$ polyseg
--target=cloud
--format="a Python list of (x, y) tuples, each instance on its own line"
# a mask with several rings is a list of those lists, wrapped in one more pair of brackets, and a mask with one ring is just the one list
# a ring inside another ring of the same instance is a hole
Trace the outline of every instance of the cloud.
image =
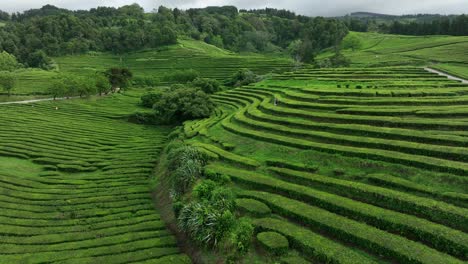
[(245, 0), (83, 0), (79, 1), (75, 0), (18, 0), (2, 3), (0, 8), (6, 11), (13, 12), (22, 11), (33, 8), (38, 8), (46, 4), (50, 4), (69, 9), (87, 9), (98, 6), (120, 6), (128, 4), (137, 3), (149, 11), (161, 5), (185, 9), (193, 7), (201, 7), (217, 5), (234, 5), (240, 8), (258, 8), (271, 7), (289, 9), (301, 14), (316, 16), (316, 15), (329, 16), (342, 15), (357, 11), (365, 11), (392, 14), (436, 13), (447, 14), (453, 14), (468, 13), (468, 6), (465, 0), (426, 0), (422, 1), (394, 0), (329, 0), (325, 1), (321, 0)]

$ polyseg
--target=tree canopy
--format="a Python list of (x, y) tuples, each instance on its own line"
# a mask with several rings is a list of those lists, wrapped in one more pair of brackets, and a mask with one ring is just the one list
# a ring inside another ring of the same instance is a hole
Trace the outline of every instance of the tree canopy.
[(184, 10), (161, 7), (148, 14), (137, 4), (118, 7), (99, 7), (88, 10), (72, 11), (48, 5), (41, 8), (13, 14), (5, 26), (0, 28), (0, 50), (14, 55), (24, 66), (48, 68), (51, 64), (49, 57), (85, 53), (89, 51), (112, 52), (117, 54), (149, 48), (153, 48), (176, 43), (178, 37), (189, 37), (234, 51), (271, 52), (286, 49), (293, 41), (302, 40), (305, 47), (311, 47), (315, 50), (306, 52), (308, 61), (310, 55), (341, 40), (342, 34), (346, 29), (343, 23), (335, 19), (313, 18), (297, 15), (291, 11), (273, 9), (251, 10), (239, 10), (234, 6), (214, 7)]

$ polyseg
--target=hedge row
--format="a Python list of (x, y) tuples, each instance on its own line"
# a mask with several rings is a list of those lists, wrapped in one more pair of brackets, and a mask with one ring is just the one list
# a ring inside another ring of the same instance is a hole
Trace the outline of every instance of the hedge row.
[(465, 263), (455, 258), (418, 243), (359, 222), (334, 214), (322, 209), (277, 195), (263, 192), (249, 192), (249, 196), (254, 196), (271, 206), (273, 210), (283, 215), (301, 222), (305, 224), (314, 230), (326, 233), (346, 242), (355, 244), (359, 247), (364, 248), (378, 255), (386, 256), (395, 260), (401, 263), (438, 263), (442, 264), (455, 263)]
[[(416, 238), (438, 249), (463, 258), (468, 258), (468, 246), (467, 248), (468, 237), (465, 233), (409, 215), (403, 214), (353, 200), (333, 194), (312, 189), (303, 185), (294, 184), (279, 180), (266, 176), (254, 173), (215, 166), (212, 169), (221, 173), (229, 175), (233, 180), (268, 191), (278, 192), (286, 194), (290, 197), (314, 204), (330, 211), (347, 216), (353, 219), (367, 223), (381, 229), (404, 235), (410, 238)], [(257, 199), (258, 197), (241, 192), (241, 196)]]
[(393, 188), (396, 188), (412, 192), (424, 194), (435, 199), (439, 199), (464, 207), (468, 207), (468, 196), (467, 194), (451, 192), (444, 192), (444, 193), (437, 191), (430, 187), (423, 185), (418, 184), (401, 178), (385, 174), (371, 174), (364, 177), (372, 183)]
[(465, 163), (450, 161), (427, 157), (423, 157), (383, 150), (375, 150), (338, 145), (330, 144), (318, 143), (305, 140), (288, 137), (264, 131), (258, 131), (239, 126), (226, 119), (222, 122), (222, 126), (227, 130), (233, 133), (259, 140), (291, 147), (303, 149), (310, 149), (335, 154), (339, 154), (347, 156), (364, 158), (399, 164), (450, 173), (464, 176), (468, 175), (468, 169)]
[(310, 126), (314, 126), (314, 123), (306, 120), (297, 120), (266, 115), (255, 109), (253, 105), (246, 113), (245, 115), (241, 115), (241, 112), (234, 116), (235, 120), (243, 124), (255, 127), (260, 130), (274, 131), (281, 134), (288, 135), (299, 138), (317, 140), (321, 142), (325, 142), (348, 146), (364, 147), (369, 148), (373, 148), (391, 151), (397, 151), (410, 154), (427, 156), (458, 161), (468, 161), (468, 153), (465, 148), (459, 147), (438, 146), (402, 141), (347, 135), (342, 134), (338, 136), (333, 133), (325, 132), (314, 130), (310, 130)]
[(462, 230), (466, 232), (468, 229), (468, 209), (459, 207), (432, 199), (413, 195), (389, 189), (356, 182), (347, 181), (308, 173), (281, 168), (270, 168), (270, 170), (286, 177), (292, 181), (312, 184), (315, 186), (319, 185), (326, 190), (330, 190), (341, 195), (373, 204), (394, 210), (425, 217), (433, 221)]
[(292, 247), (299, 250), (304, 254), (317, 260), (321, 263), (359, 264), (372, 263), (376, 262), (370, 257), (357, 251), (343, 245), (305, 228), (283, 220), (269, 218), (255, 219), (254, 224), (259, 231), (274, 231), (282, 234), (288, 238)]

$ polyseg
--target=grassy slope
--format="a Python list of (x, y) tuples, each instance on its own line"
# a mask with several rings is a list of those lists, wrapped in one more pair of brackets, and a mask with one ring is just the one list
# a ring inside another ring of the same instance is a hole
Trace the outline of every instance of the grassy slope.
[(148, 184), (148, 180), (159, 152), (164, 143), (168, 128), (147, 127), (128, 123), (122, 118), (138, 109), (139, 94), (128, 94), (103, 98), (39, 103), (31, 105), (0, 105), (1, 134), (0, 139), (0, 225), (1, 234), (0, 263), (38, 263), (55, 261), (63, 263), (92, 263), (126, 263), (138, 261), (148, 261), (152, 263), (187, 263), (188, 259), (180, 253), (174, 237), (167, 231), (153, 205)]
[[(249, 68), (258, 73), (281, 72), (290, 68), (291, 63), (289, 59), (263, 55), (239, 55), (202, 42), (190, 40), (180, 40), (179, 44), (162, 48), (131, 53), (120, 56), (107, 53), (92, 53), (84, 55), (73, 55), (53, 58), (58, 65), (59, 71), (75, 74), (89, 76), (112, 67), (124, 66), (130, 68), (136, 76), (145, 76), (160, 77), (175, 70), (195, 69), (204, 77), (223, 79), (227, 78), (240, 68)], [(57, 75), (57, 71), (46, 71), (35, 69), (23, 69), (18, 71), (18, 84), (13, 93), (19, 96), (25, 96), (35, 94), (46, 94), (47, 89), (51, 84), (51, 79)], [(16, 99), (14, 98), (0, 99), (6, 101)]]
[[(468, 71), (468, 37), (444, 36), (411, 36), (389, 35), (373, 33), (365, 33), (351, 32), (350, 34), (358, 37), (362, 43), (362, 47), (358, 50), (354, 51), (348, 50), (344, 51), (344, 54), (351, 59), (353, 66), (361, 67), (378, 66), (413, 65), (423, 66), (424, 65), (436, 65), (441, 64), (445, 65), (449, 64), (452, 73), (462, 76), (466, 76)], [(330, 56), (330, 52), (320, 55), (323, 57)]]
[(226, 78), (239, 68), (250, 68), (260, 73), (266, 73), (283, 67), (288, 69), (290, 62), (288, 59), (275, 58), (261, 55), (247, 56), (241, 56), (202, 42), (190, 40), (179, 40), (179, 44), (161, 48), (154, 50), (147, 50), (130, 53), (120, 57), (108, 54), (70, 56), (55, 58), (61, 70), (65, 72), (76, 72), (88, 74), (103, 70), (112, 66), (122, 65), (132, 70), (136, 76), (141, 76), (150, 75), (156, 77), (160, 77), (168, 72), (175, 70), (194, 69), (200, 72), (202, 76), (222, 79)]
[[(418, 203), (427, 202), (439, 208), (467, 211), (466, 175), (468, 171), (466, 160), (466, 132), (451, 126), (455, 123), (466, 124), (468, 110), (462, 101), (465, 87), (449, 87), (456, 83), (426, 72), (419, 68), (402, 67), (394, 68), (307, 70), (279, 75), (250, 87), (239, 88), (212, 96), (219, 105), (217, 113), (207, 120), (186, 123), (184, 132), (193, 144), (218, 154), (219, 160), (210, 165), (210, 169), (230, 175), (241, 197), (257, 199), (273, 209), (273, 218), (258, 218), (255, 223), (260, 230), (274, 230), (288, 237), (291, 244), (291, 254), (298, 250), (303, 258), (319, 262), (368, 263), (391, 261), (404, 263), (413, 257), (424, 263), (458, 263), (457, 258), (467, 259), (467, 248), (456, 251), (468, 238), (465, 224), (454, 225), (453, 218), (440, 219), (442, 212), (415, 212)], [(442, 230), (453, 235), (444, 237), (449, 240), (456, 237), (460, 240), (435, 245), (432, 237)], [(430, 169), (433, 164), (445, 166), (461, 166), (463, 172), (451, 173), (442, 168)], [(396, 206), (399, 202), (388, 200), (393, 195), (409, 202), (407, 208)], [(461, 160), (454, 159), (449, 152), (464, 153)], [(294, 170), (279, 173), (274, 167), (286, 167)], [(372, 240), (385, 248), (373, 247)], [(274, 107), (273, 97), (277, 98), (279, 105)], [(445, 153), (435, 154), (437, 148)], [(352, 191), (356, 186), (360, 191)]]

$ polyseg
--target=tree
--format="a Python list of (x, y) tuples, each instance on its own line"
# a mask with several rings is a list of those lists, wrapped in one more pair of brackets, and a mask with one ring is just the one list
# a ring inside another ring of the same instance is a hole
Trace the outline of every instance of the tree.
[(214, 108), (214, 105), (211, 101), (208, 95), (201, 90), (196, 88), (190, 88), (178, 85), (166, 92), (163, 92), (159, 99), (155, 101), (153, 108), (157, 117), (161, 120), (161, 123), (165, 123), (167, 124), (181, 122), (196, 119), (209, 117)]
[(48, 57), (44, 51), (40, 50), (38, 50), (38, 51), (30, 53), (28, 56), (27, 61), (29, 67), (36, 67), (48, 70), (52, 68), (52, 60)]
[(221, 85), (218, 81), (214, 79), (204, 78), (196, 78), (191, 84), (195, 87), (199, 88), (203, 91), (208, 94), (212, 94), (221, 90)]
[(342, 45), (343, 49), (352, 49), (352, 51), (354, 51), (359, 49), (362, 47), (362, 43), (361, 39), (354, 34), (350, 34), (343, 40)]
[(19, 65), (15, 57), (16, 56), (14, 56), (10, 54), (5, 51), (4, 51), (0, 53), (0, 71), (12, 71), (18, 68), (19, 66)]
[(124, 68), (111, 68), (104, 73), (106, 77), (107, 77), (112, 88), (111, 89), (113, 93), (117, 90), (117, 88), (123, 90), (123, 89), (128, 87), (130, 83), (130, 81), (133, 76), (132, 72), (128, 69)]
[(259, 81), (259, 76), (258, 76), (254, 73), (248, 69), (241, 69), (234, 73), (230, 79), (226, 81), (226, 85), (228, 86), (237, 87), (254, 83)]
[(0, 86), (4, 88), (2, 89), (7, 92), (9, 97), (11, 95), (11, 91), (15, 88), (17, 79), (16, 78), (15, 74), (10, 72), (0, 72)]
[(111, 87), (110, 83), (108, 78), (102, 74), (97, 74), (95, 78), (95, 86), (99, 96), (102, 96), (103, 93), (107, 93), (106, 94), (110, 91)]
[(73, 85), (75, 85), (77, 94), (79, 94), (80, 98), (84, 96), (86, 96), (93, 95), (96, 91), (96, 87), (94, 82), (88, 78), (84, 77), (78, 77), (80, 78), (75, 78)]
[(61, 97), (65, 96), (67, 90), (64, 78), (59, 78), (55, 79), (50, 87), (49, 86), (48, 92), (51, 96), (52, 95), (54, 100), (56, 100), (57, 97)]
[(301, 47), (303, 43), (302, 40), (298, 39), (293, 41), (288, 45), (287, 51), (292, 58), (297, 62), (301, 62), (302, 61), (301, 52), (300, 54)]

